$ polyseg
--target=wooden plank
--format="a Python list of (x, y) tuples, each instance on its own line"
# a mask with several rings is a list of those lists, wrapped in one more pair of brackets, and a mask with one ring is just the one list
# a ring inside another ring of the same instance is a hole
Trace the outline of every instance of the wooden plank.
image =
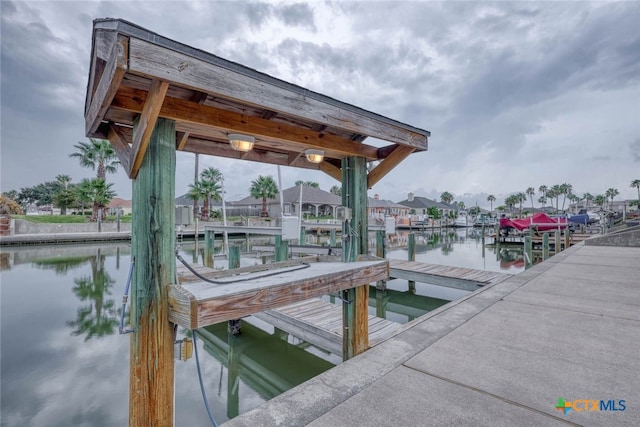
[(370, 172), (367, 179), (367, 184), (368, 188), (372, 188), (379, 181), (394, 168), (415, 151), (415, 148), (401, 145), (399, 145), (395, 150), (384, 159), (372, 170)]
[[(157, 79), (152, 81), (151, 87), (149, 90), (149, 95), (146, 99), (138, 122), (133, 136), (131, 158), (129, 175), (132, 179), (136, 177), (145, 154), (161, 108), (168, 88), (168, 83)], [(172, 139), (175, 141), (175, 134)]]
[(134, 332), (131, 336), (130, 347), (130, 371), (129, 426), (171, 426), (173, 421), (174, 361), (173, 357), (174, 339), (174, 329), (169, 320), (168, 286), (175, 278), (175, 130), (172, 121), (160, 120), (157, 124), (147, 155), (141, 166), (139, 176), (133, 181), (133, 204), (137, 207), (132, 224), (132, 253), (136, 261), (131, 288), (131, 325)]
[(111, 51), (95, 91), (92, 96), (90, 104), (85, 115), (85, 132), (88, 137), (94, 137), (94, 134), (102, 120), (115, 95), (124, 75), (127, 70), (128, 47), (129, 39), (120, 35), (112, 46)]
[(114, 149), (117, 155), (122, 166), (127, 173), (128, 174), (130, 170), (130, 166), (131, 150), (128, 142), (125, 135), (123, 135), (119, 128), (115, 126), (111, 125), (109, 131), (108, 138)]
[[(343, 155), (352, 155), (363, 156), (369, 159), (377, 159), (378, 152), (377, 148), (359, 143), (335, 135), (316, 132), (312, 130), (260, 118), (256, 117), (250, 117), (244, 114), (167, 96), (159, 113), (161, 117), (168, 118), (179, 122), (198, 126), (195, 133), (205, 136), (216, 135), (220, 132), (239, 132), (256, 136), (256, 145), (260, 144), (262, 140), (275, 143), (285, 141), (298, 149), (315, 148), (326, 150)], [(137, 112), (141, 111), (146, 103), (146, 91), (130, 88), (122, 88), (114, 99), (113, 108)]]
[(169, 286), (170, 320), (189, 330), (228, 320), (235, 319), (262, 311), (313, 297), (337, 292), (372, 282), (388, 276), (388, 260), (350, 263), (331, 262), (325, 263), (311, 263), (303, 269), (294, 269), (267, 276), (261, 273), (254, 273), (244, 276), (241, 281), (223, 279), (221, 284), (211, 284), (203, 282)]
[(255, 106), (317, 122), (329, 126), (413, 147), (424, 151), (427, 147), (427, 133), (412, 130), (383, 118), (379, 119), (369, 114), (359, 114), (356, 109), (325, 102), (311, 92), (307, 93), (290, 89), (282, 81), (270, 84), (264, 75), (254, 76), (186, 55), (182, 53), (138, 39), (132, 38), (130, 45), (130, 71), (153, 78), (161, 77), (181, 85), (213, 95), (232, 99)]

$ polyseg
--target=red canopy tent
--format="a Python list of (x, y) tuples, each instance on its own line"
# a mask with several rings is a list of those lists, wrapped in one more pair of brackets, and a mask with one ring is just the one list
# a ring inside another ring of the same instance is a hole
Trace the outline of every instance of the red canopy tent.
[(544, 213), (537, 213), (530, 217), (521, 219), (500, 218), (500, 228), (505, 228), (510, 227), (521, 231), (532, 226), (538, 231), (544, 231), (553, 230), (559, 228), (563, 228), (567, 226), (567, 218), (552, 218)]

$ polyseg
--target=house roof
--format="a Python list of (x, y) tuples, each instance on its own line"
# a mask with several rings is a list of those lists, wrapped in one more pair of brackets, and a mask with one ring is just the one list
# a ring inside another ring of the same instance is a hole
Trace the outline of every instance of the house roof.
[[(342, 197), (323, 190), (319, 188), (303, 185), (302, 188), (302, 202), (308, 204), (312, 204), (338, 206), (342, 205)], [(283, 190), (283, 199), (284, 203), (299, 203), (300, 195), (300, 186), (295, 186)], [(239, 206), (246, 205), (262, 204), (262, 199), (257, 199), (249, 196), (235, 202), (229, 202), (229, 205)], [(276, 198), (267, 200), (269, 204), (279, 203), (280, 199), (279, 191)]]
[(369, 197), (368, 200), (368, 208), (387, 208), (404, 209), (408, 209), (408, 206), (390, 201), (386, 200), (377, 199)]
[(446, 204), (435, 201), (424, 197), (414, 196), (412, 201), (409, 201), (408, 199), (398, 202), (400, 204), (411, 208), (418, 209), (428, 209), (434, 207), (438, 209), (449, 210), (454, 210), (454, 208)]
[(111, 199), (111, 200), (107, 207), (110, 208), (128, 208), (132, 207), (132, 201), (115, 197)]
[[(85, 133), (89, 137), (109, 139), (129, 177), (135, 178), (147, 148), (150, 136), (158, 117), (175, 121), (177, 150), (267, 163), (322, 170), (341, 182), (341, 159), (351, 156), (365, 157), (369, 161), (381, 160), (368, 174), (368, 187), (372, 186), (411, 153), (426, 150), (430, 132), (337, 100), (164, 37), (124, 20), (107, 18), (95, 20), (93, 26), (92, 49), (85, 107)], [(245, 153), (231, 149), (228, 139), (231, 132), (255, 136), (254, 149)], [(307, 162), (303, 151), (310, 148), (324, 150), (324, 160), (318, 164)], [(389, 142), (384, 148), (364, 143), (370, 137)], [(134, 133), (134, 122), (138, 117), (139, 124)]]

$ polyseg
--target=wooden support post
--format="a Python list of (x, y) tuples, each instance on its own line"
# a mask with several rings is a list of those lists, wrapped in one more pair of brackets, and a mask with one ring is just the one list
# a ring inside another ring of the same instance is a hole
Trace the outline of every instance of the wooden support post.
[(204, 262), (205, 267), (214, 268), (214, 258), (215, 236), (215, 232), (212, 230), (205, 230)]
[(240, 247), (236, 246), (233, 246), (229, 248), (229, 256), (228, 260), (229, 264), (228, 268), (231, 269), (235, 269), (240, 268)]
[(299, 240), (299, 244), (302, 245), (306, 245), (306, 230), (304, 226), (301, 226), (300, 231)]
[(168, 320), (168, 286), (175, 282), (175, 158), (175, 125), (173, 121), (159, 119), (151, 136), (149, 145), (136, 178), (133, 182), (133, 204), (136, 210), (132, 224), (132, 253), (135, 260), (135, 267), (131, 288), (131, 326), (134, 331), (130, 339), (130, 371), (129, 426), (172, 426), (174, 417), (174, 327)]
[(570, 231), (568, 226), (566, 226), (564, 232), (564, 236), (565, 240), (564, 245), (564, 249), (568, 249), (570, 246)]
[[(415, 261), (415, 234), (411, 233), (408, 236), (408, 261)], [(409, 290), (412, 294), (416, 292), (415, 281), (408, 281)]]
[(275, 241), (275, 261), (284, 261), (288, 259), (288, 241), (282, 240), (282, 236), (276, 236)]
[[(376, 233), (376, 256), (380, 258), (386, 258), (386, 238), (384, 230), (377, 230)], [(381, 280), (376, 283), (376, 288), (378, 291), (382, 291), (386, 289), (386, 280)]]
[[(342, 160), (342, 199), (343, 205), (351, 209), (352, 217), (343, 227), (343, 262), (354, 262), (358, 255), (366, 254), (368, 250), (367, 177), (366, 159), (362, 157), (347, 157)], [(361, 286), (343, 292), (343, 322), (343, 359), (347, 360), (365, 351), (368, 347), (368, 299), (369, 287), (368, 283)]]
[(525, 269), (527, 269), (531, 267), (533, 263), (532, 252), (532, 238), (530, 234), (524, 237), (524, 249), (525, 265)]
[(549, 233), (544, 233), (543, 236), (543, 260), (545, 260), (549, 258)]
[(560, 231), (556, 229), (555, 231), (554, 240), (554, 250), (555, 254), (556, 254), (562, 251), (561, 246)]
[[(235, 269), (240, 268), (240, 246), (233, 246), (229, 248), (228, 261), (228, 269)], [(234, 319), (228, 321), (228, 331), (230, 335), (236, 336), (241, 334), (241, 319)]]
[(199, 245), (199, 239), (198, 222), (198, 218), (194, 218), (194, 243), (195, 245), (193, 259), (193, 263), (197, 263), (198, 261)]
[(330, 245), (331, 247), (335, 247), (336, 245), (336, 231), (335, 229), (331, 229), (330, 232)]
[(381, 290), (381, 289), (376, 288), (376, 317), (382, 318), (386, 318), (386, 315), (389, 298), (386, 288)]

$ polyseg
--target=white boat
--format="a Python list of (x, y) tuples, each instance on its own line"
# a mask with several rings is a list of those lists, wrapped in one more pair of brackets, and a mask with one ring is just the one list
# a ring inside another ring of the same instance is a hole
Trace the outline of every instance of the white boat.
[(467, 212), (465, 211), (459, 211), (458, 216), (454, 222), (453, 225), (455, 227), (469, 227), (473, 226), (473, 222), (470, 219)]

